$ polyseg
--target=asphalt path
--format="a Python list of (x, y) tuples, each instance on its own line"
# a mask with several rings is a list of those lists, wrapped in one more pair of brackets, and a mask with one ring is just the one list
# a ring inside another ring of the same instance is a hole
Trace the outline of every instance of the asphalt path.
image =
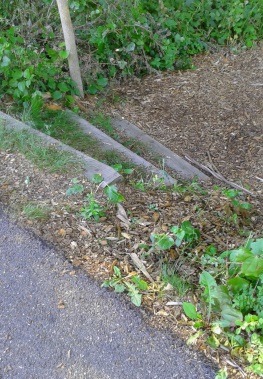
[(192, 351), (179, 339), (175, 339), (168, 334), (156, 330), (146, 325), (140, 313), (121, 296), (102, 288), (79, 269), (74, 276), (72, 275), (74, 269), (61, 253), (27, 231), (21, 228), (8, 218), (0, 207), (0, 379), (156, 379), (192, 379), (215, 378), (215, 371), (203, 357)]

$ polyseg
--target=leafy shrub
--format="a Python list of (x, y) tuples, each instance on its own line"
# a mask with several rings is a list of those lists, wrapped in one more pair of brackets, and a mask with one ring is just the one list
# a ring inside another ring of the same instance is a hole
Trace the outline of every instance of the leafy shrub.
[(239, 354), (241, 351), (246, 360), (250, 365), (248, 369), (259, 374), (263, 375), (263, 340), (262, 336), (263, 326), (263, 302), (262, 298), (263, 294), (263, 239), (258, 239), (254, 241), (250, 239), (245, 245), (235, 250), (227, 251), (219, 256), (225, 258), (218, 263), (227, 270), (221, 280), (221, 285), (217, 283), (218, 280), (207, 271), (202, 271), (199, 282), (203, 292), (202, 296), (203, 302), (203, 307), (202, 312), (197, 313), (195, 306), (190, 303), (184, 303), (184, 310), (186, 314), (190, 319), (195, 321), (194, 328), (203, 328), (206, 323), (210, 323), (211, 332), (206, 342), (214, 348), (218, 347), (220, 343), (231, 346), (233, 354)]
[[(261, 0), (217, 0), (154, 0), (150, 2), (146, 0), (100, 0), (96, 2), (83, 0), (70, 0), (69, 3), (76, 34), (86, 89), (92, 94), (103, 89), (107, 84), (109, 78), (144, 74), (152, 71), (190, 67), (190, 57), (207, 49), (213, 44), (251, 46), (263, 37), (263, 4)], [(3, 3), (0, 7), (2, 17), (0, 21), (3, 31), (14, 25), (25, 42), (24, 46), (22, 39), (14, 39), (14, 34), (1, 36), (1, 42), (9, 52), (4, 61), (2, 52), (0, 77), (5, 76), (3, 81), (12, 80), (7, 74), (7, 66), (10, 70), (20, 68), (25, 80), (19, 80), (19, 88), (14, 82), (11, 91), (15, 91), (15, 96), (21, 98), (21, 92), (31, 92), (32, 86), (36, 90), (52, 92), (54, 98), (60, 98), (62, 94), (72, 92), (72, 85), (61, 69), (65, 52), (59, 57), (57, 51), (45, 49), (45, 45), (58, 46), (62, 39), (60, 21), (56, 4), (50, 0), (26, 3), (19, 0)], [(13, 58), (18, 58), (19, 65), (15, 65)], [(12, 49), (5, 44), (11, 43)], [(62, 82), (59, 89), (57, 82)], [(3, 86), (6, 90), (8, 82)], [(11, 64), (7, 58), (12, 59)], [(28, 71), (24, 73), (28, 66)]]
[[(263, 37), (263, 3), (259, 0), (244, 1), (240, 0), (234, 0), (230, 2), (226, 0), (215, 1), (211, 0), (204, 1), (196, 0), (168, 0), (160, 1), (134, 0), (100, 1), (96, 4), (82, 0), (70, 2), (75, 25), (83, 25), (76, 29), (77, 36), (83, 41), (83, 47), (89, 45), (93, 53), (93, 57), (100, 65), (95, 72), (94, 82), (105, 73), (111, 77), (118, 75), (126, 76), (132, 74), (143, 74), (154, 69), (170, 69), (188, 67), (190, 63), (189, 56), (204, 51), (212, 43), (227, 44), (240, 43), (248, 47), (252, 46), (254, 42)], [(87, 28), (82, 26), (86, 24)]]
[(12, 28), (0, 34), (0, 96), (7, 94), (11, 95), (15, 100), (28, 101), (33, 97), (38, 95), (42, 92), (50, 92), (54, 100), (62, 98), (66, 94), (72, 95), (77, 93), (74, 83), (63, 71), (63, 60), (67, 58), (68, 54), (65, 50), (57, 51), (47, 47), (44, 51), (40, 52), (33, 46), (27, 46), (22, 38), (16, 35), (15, 29)]

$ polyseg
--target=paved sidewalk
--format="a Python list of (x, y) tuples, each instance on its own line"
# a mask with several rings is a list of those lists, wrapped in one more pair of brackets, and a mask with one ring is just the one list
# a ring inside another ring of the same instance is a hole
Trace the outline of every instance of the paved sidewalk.
[(61, 254), (30, 233), (20, 228), (10, 221), (0, 207), (0, 379), (156, 379), (199, 379), (216, 377), (213, 369), (196, 354), (188, 349), (180, 339), (176, 340), (167, 334), (156, 331), (145, 324), (137, 311), (119, 296), (100, 287), (79, 270), (75, 276), (69, 275), (73, 268)]

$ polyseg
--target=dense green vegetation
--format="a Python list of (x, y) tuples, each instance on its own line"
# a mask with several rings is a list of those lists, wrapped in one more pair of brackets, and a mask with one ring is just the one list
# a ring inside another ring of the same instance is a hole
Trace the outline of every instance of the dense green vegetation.
[[(150, 2), (145, 0), (102, 0), (96, 1), (72, 0), (69, 2), (78, 46), (85, 88), (92, 94), (104, 88), (107, 84), (109, 79), (126, 77), (130, 75), (143, 75), (153, 70), (176, 69), (191, 66), (191, 56), (220, 45), (228, 45), (240, 48), (250, 47), (263, 36), (263, 4), (261, 0), (217, 0), (154, 0)], [(68, 76), (66, 63), (67, 53), (64, 49), (59, 17), (55, 1), (48, 0), (29, 2), (15, 0), (3, 3), (0, 7), (0, 21), (1, 25), (0, 40), (0, 95), (9, 94), (16, 99), (27, 100), (39, 91), (51, 93), (55, 100), (66, 97), (75, 93), (74, 86)]]

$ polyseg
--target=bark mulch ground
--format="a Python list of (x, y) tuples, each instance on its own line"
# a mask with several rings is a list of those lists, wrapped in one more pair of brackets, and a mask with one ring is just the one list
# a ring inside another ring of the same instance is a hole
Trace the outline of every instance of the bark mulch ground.
[(221, 173), (230, 180), (242, 183), (262, 193), (262, 182), (255, 177), (263, 178), (263, 46), (254, 49), (242, 52), (238, 54), (225, 53), (207, 54), (194, 59), (195, 70), (171, 72), (134, 80), (114, 88), (106, 104), (109, 114), (118, 115), (133, 123), (182, 157), (186, 155), (205, 165), (209, 160), (207, 155), (209, 151), (214, 164)]

